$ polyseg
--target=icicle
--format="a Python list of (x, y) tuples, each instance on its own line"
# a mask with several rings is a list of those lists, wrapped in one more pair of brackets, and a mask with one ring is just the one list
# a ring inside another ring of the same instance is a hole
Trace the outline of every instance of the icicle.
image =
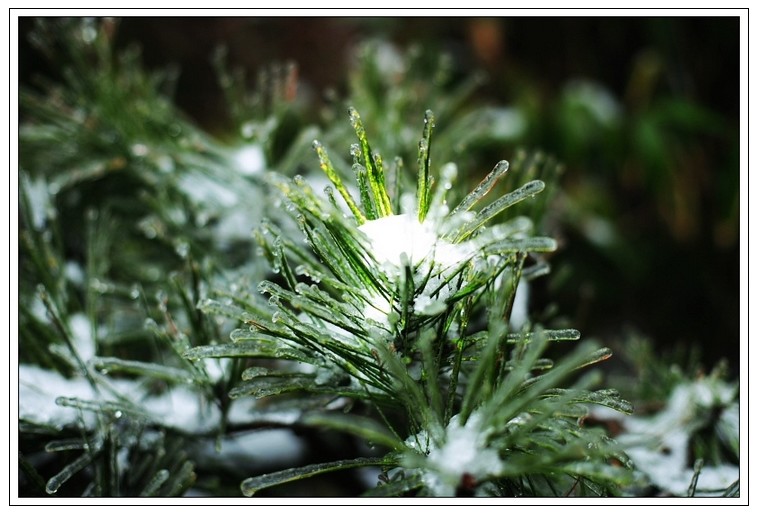
[[(579, 331), (575, 329), (558, 329), (556, 330), (544, 330), (538, 333), (539, 337), (543, 338), (547, 341), (572, 341), (580, 339), (581, 335)], [(532, 341), (535, 335), (532, 331), (528, 333), (518, 333), (508, 334), (507, 341), (509, 344), (522, 343), (528, 343)]]
[(551, 252), (556, 250), (557, 246), (554, 239), (547, 237), (532, 237), (520, 239), (513, 238), (493, 243), (483, 248), (487, 254), (496, 254), (500, 255), (509, 253), (524, 252)]
[(183, 356), (190, 360), (197, 360), (209, 358), (249, 358), (280, 359), (307, 362), (311, 360), (302, 352), (285, 345), (280, 338), (285, 336), (273, 336), (243, 330), (244, 334), (236, 334), (235, 342), (208, 346), (194, 347), (184, 352)]
[(49, 479), (46, 485), (46, 492), (51, 495), (57, 493), (60, 487), (75, 474), (83, 469), (93, 461), (95, 454), (87, 452), (68, 465), (60, 472), (56, 475)]
[(170, 475), (169, 471), (165, 469), (158, 470), (145, 487), (140, 494), (140, 497), (149, 497), (156, 496), (160, 488), (168, 479)]
[(417, 208), (418, 220), (423, 223), (428, 209), (429, 184), (430, 180), (427, 165), (428, 153), (429, 155), (428, 142), (423, 138), (418, 144), (418, 168), (417, 191)]
[(171, 382), (188, 383), (193, 383), (194, 379), (193, 375), (179, 368), (141, 361), (125, 360), (113, 357), (96, 357), (91, 360), (91, 364), (98, 370), (106, 373), (113, 372), (121, 372), (154, 378)]
[(545, 189), (545, 183), (539, 180), (535, 180), (528, 183), (516, 190), (501, 197), (497, 200), (480, 211), (473, 220), (463, 226), (459, 231), (455, 240), (460, 241), (469, 237), (472, 233), (509, 207), (527, 198), (535, 195)]
[(359, 163), (354, 163), (352, 169), (358, 184), (362, 206), (366, 214), (366, 218), (369, 220), (374, 220), (379, 218), (369, 185), (367, 169)]
[(375, 204), (376, 217), (382, 217), (390, 215), (392, 212), (391, 204), (386, 191), (384, 174), (381, 157), (376, 153), (372, 152), (360, 116), (355, 108), (349, 107), (349, 113), (350, 121), (359, 140), (359, 144), (351, 146), (351, 153), (356, 159), (360, 159), (366, 171), (366, 177), (368, 186), (371, 191)]
[(403, 169), (404, 167), (402, 158), (398, 156), (394, 158), (392, 169), (392, 198), (394, 198), (394, 202), (393, 207), (395, 212), (401, 212), (401, 188)]
[(393, 211), (392, 204), (387, 191), (384, 170), (383, 160), (379, 152), (374, 151), (371, 156), (374, 165), (373, 168), (375, 171), (374, 178), (377, 200), (383, 216), (393, 215)]
[(193, 466), (192, 462), (186, 461), (178, 471), (173, 474), (167, 482), (162, 493), (166, 497), (178, 496), (187, 488), (189, 484), (193, 483), (195, 479)]
[(501, 177), (509, 170), (509, 161), (501, 160), (494, 168), (480, 183), (474, 190), (469, 193), (451, 213), (451, 215), (461, 212), (467, 211), (490, 191)]
[(45, 452), (53, 452), (75, 450), (87, 450), (91, 447), (84, 439), (68, 439), (66, 440), (51, 441), (45, 445)]
[(333, 167), (327, 153), (320, 141), (314, 140), (313, 147), (317, 153), (320, 161), (320, 166), (330, 180), (343, 197), (349, 208), (359, 224), (365, 223), (366, 219), (364, 215), (360, 210), (336, 171)]
[(418, 172), (417, 195), (417, 202), (418, 218), (421, 223), (426, 217), (429, 207), (429, 192), (431, 184), (430, 174), (430, 169), (431, 161), (430, 154), (433, 130), (435, 126), (434, 119), (434, 115), (431, 110), (427, 110), (425, 114), (423, 135), (418, 146)]

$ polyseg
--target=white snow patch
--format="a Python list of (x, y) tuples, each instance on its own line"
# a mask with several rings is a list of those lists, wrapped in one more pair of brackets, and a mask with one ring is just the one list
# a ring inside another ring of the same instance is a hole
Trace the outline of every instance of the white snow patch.
[(230, 470), (253, 470), (273, 467), (287, 467), (297, 464), (302, 456), (305, 449), (303, 441), (288, 429), (264, 429), (250, 432), (233, 437), (226, 437), (221, 440), (220, 450), (216, 450), (216, 441), (210, 441), (199, 450), (203, 455), (204, 460), (211, 462)]
[(519, 109), (513, 108), (496, 108), (491, 111), (493, 118), (492, 130), (495, 135), (504, 139), (514, 139), (522, 135), (526, 129), (527, 123), (525, 116)]
[[(18, 378), (19, 386), (18, 396), (19, 408), (19, 419), (23, 419), (40, 424), (49, 424), (60, 427), (77, 423), (82, 415), (86, 425), (91, 426), (95, 419), (94, 414), (88, 411), (80, 411), (74, 408), (58, 405), (55, 400), (60, 397), (75, 398), (86, 401), (99, 399), (112, 400), (112, 398), (94, 390), (91, 384), (83, 377), (66, 378), (56, 371), (45, 369), (32, 365), (20, 364)], [(136, 382), (129, 380), (109, 380), (115, 390), (125, 395), (134, 397), (139, 395), (139, 389)]]
[[(408, 214), (385, 216), (365, 223), (358, 228), (366, 236), (370, 252), (391, 280), (399, 280), (403, 275), (405, 265), (410, 265), (414, 271), (414, 281), (417, 285), (428, 278), (423, 291), (415, 298), (414, 311), (416, 315), (434, 315), (444, 311), (445, 305), (444, 301), (452, 292), (450, 287), (442, 284), (457, 267), (471, 255), (467, 244), (455, 245), (440, 238), (436, 233), (431, 223), (420, 223), (415, 217)], [(364, 309), (364, 316), (380, 323), (387, 323), (390, 312), (389, 301), (377, 294)]]
[(530, 285), (526, 280), (520, 280), (517, 287), (510, 316), (510, 323), (514, 331), (520, 331), (529, 321), (528, 315), (529, 311), (528, 305), (529, 301)]
[(180, 177), (178, 185), (181, 190), (195, 201), (202, 204), (218, 205), (228, 208), (235, 206), (238, 202), (238, 195), (232, 190), (223, 186), (209, 177), (199, 174), (184, 174)]
[(189, 432), (205, 432), (217, 427), (220, 420), (220, 413), (217, 407), (209, 403), (205, 403), (198, 393), (186, 388), (173, 388), (159, 396), (151, 396), (144, 398), (141, 402), (141, 406), (155, 418), (165, 425)]
[(254, 398), (242, 398), (232, 402), (228, 415), (228, 419), (230, 423), (240, 424), (258, 422), (286, 425), (291, 425), (297, 422), (302, 415), (302, 411), (295, 409), (268, 412), (261, 411)]
[(256, 144), (251, 144), (240, 147), (234, 154), (234, 162), (241, 173), (246, 176), (251, 176), (259, 174), (264, 171), (266, 167), (265, 156), (262, 147)]
[(565, 96), (587, 109), (597, 120), (606, 125), (614, 123), (619, 119), (622, 109), (618, 101), (608, 89), (598, 83), (587, 80), (573, 80), (566, 85), (564, 92)]
[(225, 375), (231, 361), (230, 359), (204, 359), (204, 363), (206, 372), (211, 381), (215, 383), (219, 382)]
[(405, 441), (406, 446), (418, 452), (426, 454), (435, 446), (431, 440), (431, 439), (426, 431), (422, 430), (421, 432), (412, 435), (408, 437)]
[(55, 371), (40, 368), (36, 366), (21, 364), (19, 368), (19, 419), (24, 419), (36, 423), (63, 426), (75, 423), (79, 417), (79, 412), (75, 409), (57, 405), (55, 399), (60, 396), (75, 397), (85, 400), (94, 399), (96, 395), (88, 381), (82, 377), (68, 379)]
[(73, 284), (79, 286), (84, 285), (84, 272), (81, 265), (74, 261), (67, 261), (64, 267), (64, 274), (67, 279)]
[[(690, 383), (681, 384), (674, 389), (664, 410), (653, 416), (640, 418), (633, 416), (623, 420), (627, 432), (616, 437), (638, 469), (648, 476), (651, 483), (663, 490), (676, 496), (687, 496), (690, 484), (695, 472), (688, 464), (690, 436), (702, 421), (699, 413), (704, 409), (726, 404), (735, 398), (736, 388), (724, 382), (705, 379)], [(697, 487), (697, 495), (702, 496), (706, 490), (723, 490), (739, 478), (739, 467), (727, 464), (723, 465), (704, 467), (699, 477)], [(728, 415), (724, 423), (730, 423)]]
[(424, 483), (435, 496), (453, 497), (464, 475), (470, 475), (476, 482), (501, 473), (503, 469), (503, 463), (495, 449), (487, 447), (488, 432), (482, 425), (482, 420), (479, 412), (474, 412), (464, 425), (459, 425), (458, 416), (452, 418), (445, 432), (444, 444), (437, 448), (429, 439), (425, 432), (409, 438), (405, 443), (410, 447), (422, 452), (428, 451), (427, 464), (422, 471)]
[(446, 309), (446, 305), (444, 301), (436, 300), (427, 295), (422, 294), (414, 299), (414, 311), (416, 314), (430, 316), (436, 315), (442, 313)]
[(381, 295), (377, 294), (372, 296), (363, 313), (365, 318), (373, 320), (381, 324), (387, 323), (389, 315), (391, 312), (391, 307), (389, 301)]
[[(41, 424), (49, 424), (60, 427), (77, 423), (83, 414), (86, 426), (91, 426), (95, 420), (95, 413), (55, 404), (58, 397), (75, 398), (85, 401), (115, 400), (105, 387), (96, 392), (84, 377), (66, 378), (58, 372), (29, 365), (19, 365), (19, 419)], [(137, 380), (109, 380), (108, 384), (121, 394), (130, 398), (148, 413), (156, 422), (188, 432), (206, 433), (218, 427), (221, 417), (218, 407), (206, 401), (199, 392), (187, 387), (175, 387), (160, 395), (150, 396)], [(262, 413), (257, 407), (254, 398), (243, 398), (233, 401), (228, 414), (228, 422), (241, 424), (264, 420), (271, 423), (291, 424), (296, 422), (302, 412), (295, 410)]]
[(466, 252), (458, 245), (454, 245), (440, 239), (429, 225), (420, 223), (415, 217), (408, 214), (400, 214), (369, 221), (358, 227), (367, 237), (373, 254), (378, 263), (397, 269), (402, 267), (404, 262), (403, 253), (412, 266), (416, 266), (426, 259), (433, 259), (434, 263), (445, 268), (456, 264), (466, 257)]
[(39, 295), (35, 295), (32, 300), (31, 304), (30, 309), (33, 315), (40, 320), (46, 320), (48, 315), (47, 308), (42, 300)]
[(398, 77), (405, 72), (405, 63), (402, 56), (395, 45), (383, 41), (376, 41), (375, 54), (376, 64), (379, 69), (382, 76), (394, 78)]
[(86, 315), (82, 313), (77, 313), (70, 316), (69, 321), (69, 325), (71, 330), (73, 342), (81, 359), (85, 362), (94, 357), (96, 352), (94, 336), (90, 322)]
[(25, 180), (26, 190), (30, 205), (33, 227), (38, 230), (43, 230), (50, 206), (50, 195), (47, 184), (42, 177), (33, 181), (29, 179)]
[(239, 208), (225, 212), (214, 229), (214, 237), (219, 243), (222, 248), (230, 241), (251, 239), (254, 228), (257, 222), (257, 216), (253, 215), (248, 208), (243, 208)]
[[(217, 222), (213, 232), (213, 238), (222, 249), (228, 246), (231, 242), (250, 239), (254, 228), (259, 220), (259, 203), (243, 202), (239, 199), (245, 196), (247, 191), (245, 183), (232, 184), (201, 173), (181, 175), (178, 185), (182, 191), (201, 207), (197, 212), (197, 217), (205, 220), (217, 218)], [(251, 159), (246, 164), (252, 169), (254, 164)]]
[(584, 234), (593, 242), (599, 246), (604, 247), (608, 247), (615, 243), (616, 239), (613, 225), (608, 221), (598, 216), (594, 217), (588, 217), (583, 224)]

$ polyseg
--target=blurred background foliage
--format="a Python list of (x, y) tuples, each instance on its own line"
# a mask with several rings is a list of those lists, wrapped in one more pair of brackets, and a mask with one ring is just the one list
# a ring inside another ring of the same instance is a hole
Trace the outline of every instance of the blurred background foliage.
[[(706, 364), (726, 357), (735, 371), (739, 360), (739, 17), (675, 17), (461, 18), (457, 17), (187, 18), (122, 18), (112, 29), (116, 49), (141, 48), (141, 60), (148, 70), (174, 70), (169, 84), (177, 109), (207, 132), (224, 142), (251, 136), (242, 125), (247, 115), (278, 111), (280, 123), (267, 149), (267, 162), (286, 168), (285, 150), (304, 125), (328, 127), (333, 119), (343, 120), (346, 94), (406, 104), (392, 111), (381, 104), (356, 106), (384, 146), (412, 152), (418, 134), (409, 135), (410, 147), (403, 149), (403, 135), (373, 129), (393, 121), (380, 117), (382, 112), (407, 112), (409, 120), (396, 120), (397, 126), (414, 126), (425, 108), (435, 108), (440, 134), (458, 106), (419, 105), (429, 100), (429, 90), (442, 82), (447, 92), (460, 88), (461, 103), (499, 106), (487, 112), (500, 135), (489, 142), (478, 138), (472, 150), (459, 133), (449, 137), (460, 145), (437, 144), (438, 163), (456, 160), (461, 178), (476, 181), (500, 159), (514, 160), (520, 148), (543, 150), (563, 163), (562, 186), (549, 219), (549, 232), (560, 240), (560, 251), (552, 259), (553, 273), (532, 296), (532, 307), (548, 316), (558, 313), (587, 336), (602, 338), (606, 344), (623, 345), (628, 333), (646, 334), (659, 349), (698, 348)], [(26, 41), (34, 19), (20, 18), (19, 69), (21, 85), (36, 88), (40, 77), (56, 80), (60, 71)], [(365, 40), (377, 44), (382, 70), (359, 68), (357, 52)], [(382, 73), (387, 92), (356, 92), (356, 74)], [(397, 98), (392, 95), (392, 72), (416, 79), (417, 93)], [(263, 82), (278, 82), (279, 96), (244, 98), (245, 92)], [(346, 126), (323, 136), (331, 145), (351, 137)], [(406, 51), (412, 65), (406, 70), (393, 68)], [(427, 74), (441, 64), (428, 56), (440, 56), (445, 76)]]

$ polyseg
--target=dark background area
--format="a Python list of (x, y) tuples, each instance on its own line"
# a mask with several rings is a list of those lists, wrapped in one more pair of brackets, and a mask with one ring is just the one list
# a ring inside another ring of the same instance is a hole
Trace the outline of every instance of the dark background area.
[[(317, 107), (330, 89), (344, 95), (352, 51), (364, 38), (383, 37), (402, 47), (412, 43), (452, 55), (455, 73), (463, 76), (483, 69), (489, 78), (477, 94), (478, 102), (519, 106), (529, 113), (529, 128), (518, 144), (544, 150), (564, 162), (563, 186), (568, 203), (560, 230), (561, 250), (553, 261), (554, 273), (544, 291), (537, 291), (535, 303), (547, 296), (585, 337), (601, 337), (606, 344), (623, 344), (624, 334), (631, 330), (647, 336), (661, 349), (682, 345), (701, 348), (707, 367), (725, 356), (736, 371), (739, 358), (739, 164), (740, 70), (739, 17), (665, 17), (481, 18), (435, 17), (421, 18), (121, 18), (115, 42), (121, 49), (135, 44), (142, 48), (143, 62), (152, 70), (175, 64), (180, 71), (174, 98), (179, 107), (207, 131), (222, 137), (230, 130), (229, 118), (210, 56), (220, 44), (228, 49), (229, 64), (247, 69), (250, 76), (271, 62), (295, 61), (301, 89)], [(614, 126), (602, 126), (569, 109), (565, 86), (576, 78), (598, 84), (615, 100), (621, 114)], [(34, 19), (20, 18), (19, 71), (21, 84), (33, 87), (36, 77), (59, 73), (25, 41)], [(599, 219), (612, 230), (612, 244), (598, 245), (591, 232)]]

